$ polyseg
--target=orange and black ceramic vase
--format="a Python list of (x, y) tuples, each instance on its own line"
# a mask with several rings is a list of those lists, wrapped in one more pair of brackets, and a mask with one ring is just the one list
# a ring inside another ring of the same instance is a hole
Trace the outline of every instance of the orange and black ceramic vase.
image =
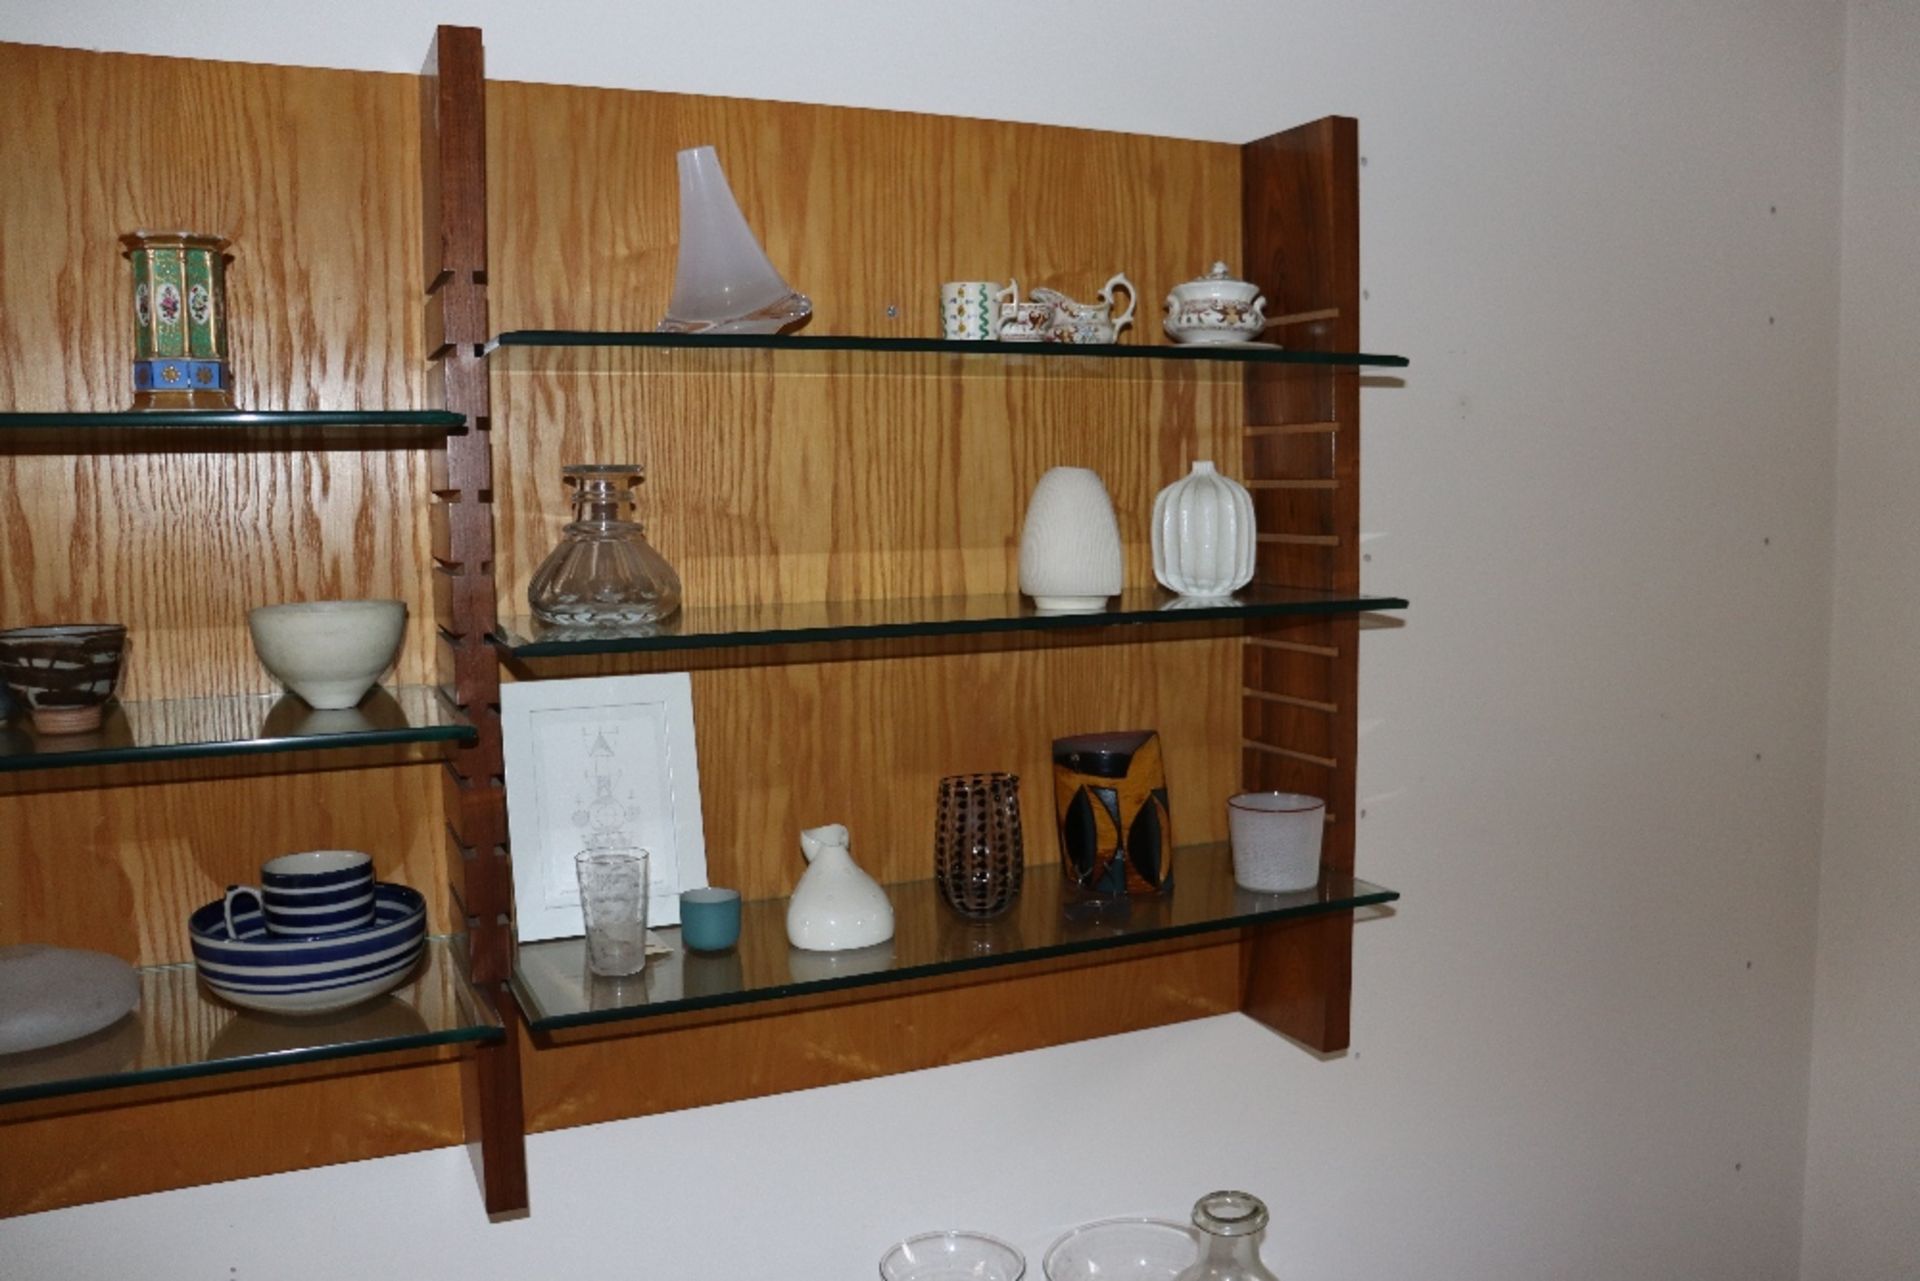
[(1070, 885), (1090, 894), (1109, 896), (1158, 894), (1173, 888), (1172, 831), (1161, 746), (1155, 730), (1100, 732), (1057, 739), (1053, 744), (1053, 765), (1063, 871)]

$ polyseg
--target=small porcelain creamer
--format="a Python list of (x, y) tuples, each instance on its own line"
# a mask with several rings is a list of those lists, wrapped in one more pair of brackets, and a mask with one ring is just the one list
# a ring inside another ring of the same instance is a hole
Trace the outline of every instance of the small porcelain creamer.
[(892, 938), (895, 919), (890, 901), (877, 882), (854, 862), (850, 854), (848, 829), (839, 823), (803, 830), (799, 839), (809, 866), (791, 896), (785, 923), (792, 946), (809, 951), (838, 951), (868, 947)]
[[(1053, 311), (1048, 337), (1049, 341), (1076, 344), (1110, 344), (1116, 342), (1119, 333), (1132, 323), (1138, 292), (1123, 273), (1115, 273), (1099, 291), (1097, 303), (1080, 303), (1056, 290), (1048, 288), (1035, 289), (1031, 296), (1033, 300), (1050, 305)], [(1118, 316), (1113, 315), (1115, 292), (1124, 290), (1128, 298), (1127, 310)]]

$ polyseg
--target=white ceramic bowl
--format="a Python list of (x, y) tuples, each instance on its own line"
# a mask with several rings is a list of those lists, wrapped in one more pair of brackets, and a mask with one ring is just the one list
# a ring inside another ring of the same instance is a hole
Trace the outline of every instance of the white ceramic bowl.
[(399, 600), (353, 600), (295, 603), (260, 607), (249, 611), (248, 624), (257, 654), (271, 673), (316, 709), (335, 710), (354, 707), (393, 661), (406, 622), (406, 605)]

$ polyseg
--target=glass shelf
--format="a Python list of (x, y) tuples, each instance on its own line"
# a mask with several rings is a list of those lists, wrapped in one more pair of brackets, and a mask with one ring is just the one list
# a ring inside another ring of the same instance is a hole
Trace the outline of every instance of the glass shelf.
[(360, 411), (84, 411), (36, 413), (0, 412), (0, 451), (67, 453), (160, 450), (192, 451), (213, 448), (280, 448), (355, 449), (418, 447), (464, 429), (465, 416), (446, 410), (387, 409)]
[(524, 658), (831, 641), (1034, 631), (1126, 625), (1256, 620), (1289, 616), (1338, 614), (1407, 608), (1406, 599), (1255, 585), (1226, 600), (1197, 600), (1177, 597), (1154, 588), (1129, 589), (1103, 611), (1088, 613), (1041, 612), (1020, 594), (882, 600), (688, 606), (663, 623), (623, 629), (554, 628), (527, 615), (503, 620), (497, 642), (513, 656)]
[(1082, 378), (1104, 376), (1158, 378), (1179, 370), (1207, 377), (1238, 377), (1245, 368), (1288, 365), (1406, 367), (1408, 358), (1394, 355), (1325, 351), (1260, 344), (1237, 347), (1140, 342), (1110, 345), (949, 341), (935, 338), (810, 335), (725, 335), (603, 331), (529, 330), (502, 333), (484, 350), (494, 366), (513, 371), (564, 373), (626, 372), (705, 373), (756, 369), (770, 358), (779, 373), (883, 374), (1002, 377), (1012, 372), (1049, 373)]
[(37, 735), (23, 709), (0, 727), (0, 772), (417, 743), (477, 741), (474, 728), (434, 687), (376, 687), (355, 709), (317, 712), (293, 694), (109, 703), (101, 729), (87, 734)]
[(416, 977), (384, 997), (332, 1014), (287, 1018), (233, 1008), (202, 987), (191, 964), (140, 969), (141, 1004), (133, 1013), (89, 1037), (40, 1050), (0, 1056), (0, 1103), (338, 1058), (497, 1038), (502, 1034), (498, 1019), (466, 982), (448, 939), (430, 939)]
[(780, 999), (801, 994), (882, 984), (1234, 929), (1264, 922), (1336, 913), (1396, 901), (1399, 893), (1349, 877), (1300, 894), (1258, 895), (1233, 885), (1228, 847), (1220, 843), (1176, 850), (1174, 890), (1163, 898), (1073, 901), (1056, 866), (1029, 867), (1021, 895), (1007, 915), (984, 924), (968, 921), (945, 906), (932, 879), (886, 886), (897, 919), (894, 939), (871, 948), (837, 953), (806, 952), (790, 947), (785, 930), (786, 898), (744, 903), (741, 940), (735, 949), (719, 954), (687, 953), (681, 946), (678, 928), (658, 931), (674, 953), (650, 960), (642, 974), (622, 979), (596, 977), (587, 972), (582, 938), (522, 944), (511, 984), (533, 1028), (543, 1030)]

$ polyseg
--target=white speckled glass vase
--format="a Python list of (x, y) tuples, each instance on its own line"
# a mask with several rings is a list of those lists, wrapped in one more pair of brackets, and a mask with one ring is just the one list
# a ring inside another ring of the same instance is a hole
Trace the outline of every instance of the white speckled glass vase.
[(1251, 495), (1243, 485), (1217, 472), (1211, 461), (1195, 461), (1190, 474), (1165, 487), (1154, 500), (1151, 537), (1155, 577), (1162, 586), (1183, 596), (1205, 598), (1226, 597), (1251, 581), (1254, 572), (1255, 524)]
[(1089, 612), (1104, 609), (1108, 598), (1122, 590), (1123, 550), (1111, 500), (1098, 473), (1086, 468), (1055, 467), (1043, 474), (1030, 499), (1022, 531), (1019, 556), (1019, 587), (1042, 611)]

